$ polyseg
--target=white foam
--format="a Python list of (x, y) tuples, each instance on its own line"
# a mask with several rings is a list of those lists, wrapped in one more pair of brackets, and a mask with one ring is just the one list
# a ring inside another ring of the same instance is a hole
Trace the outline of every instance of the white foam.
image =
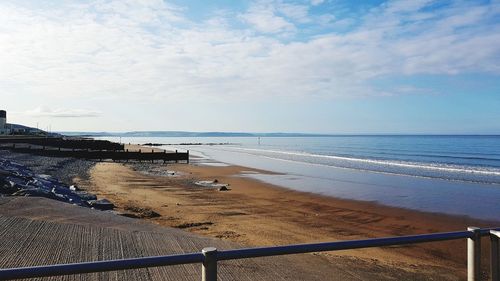
[[(329, 159), (334, 160), (338, 160), (350, 162), (363, 163), (375, 165), (389, 166), (396, 167), (417, 169), (458, 173), (478, 174), (490, 176), (500, 176), (500, 169), (452, 165), (442, 164), (426, 163), (408, 162), (389, 160), (382, 160), (359, 158), (328, 155), (313, 154), (309, 153), (273, 150), (233, 147), (230, 149), (251, 152), (255, 152), (259, 155), (269, 157), (268, 155), (262, 155), (262, 153), (270, 153), (294, 156)], [(249, 154), (257, 155), (253, 153)]]

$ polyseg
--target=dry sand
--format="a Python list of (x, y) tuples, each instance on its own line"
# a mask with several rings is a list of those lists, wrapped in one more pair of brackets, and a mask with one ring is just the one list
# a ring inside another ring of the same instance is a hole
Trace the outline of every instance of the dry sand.
[[(147, 219), (157, 224), (176, 227), (200, 234), (241, 243), (250, 246), (275, 245), (357, 239), (459, 230), (463, 230), (470, 225), (482, 227), (491, 226), (489, 222), (483, 222), (467, 218), (419, 212), (398, 208), (387, 207), (372, 203), (338, 199), (289, 190), (240, 176), (241, 171), (252, 171), (252, 169), (234, 166), (222, 167), (201, 166), (180, 164), (168, 166), (168, 170), (180, 172), (180, 176), (166, 176), (147, 174), (134, 168), (133, 164), (128, 165), (117, 163), (98, 163), (91, 171), (90, 180), (78, 184), (114, 202), (120, 210), (140, 217), (148, 215), (148, 209), (158, 213), (160, 217)], [(396, 268), (411, 272), (415, 272), (416, 276), (423, 274), (437, 275), (439, 280), (451, 280), (464, 279), (466, 270), (465, 253), (466, 240), (448, 242), (430, 243), (415, 246), (390, 247), (323, 253), (318, 255), (325, 257), (325, 262), (345, 262), (347, 257), (351, 261), (372, 264), (372, 270), (379, 268)], [(220, 191), (216, 189), (196, 186), (194, 182), (198, 180), (215, 180), (229, 184), (230, 191)], [(167, 166), (157, 164), (156, 170), (166, 170)]]

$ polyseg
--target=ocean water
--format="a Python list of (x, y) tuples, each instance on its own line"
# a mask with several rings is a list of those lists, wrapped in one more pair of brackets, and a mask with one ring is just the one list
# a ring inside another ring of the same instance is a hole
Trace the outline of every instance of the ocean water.
[[(372, 201), (388, 205), (427, 211), (469, 216), (484, 219), (500, 221), (500, 136), (334, 136), (332, 137), (263, 137), (259, 139), (255, 137), (197, 138), (124, 138), (121, 142), (144, 143), (150, 142), (168, 144), (167, 149), (189, 149), (193, 154), (202, 157), (198, 161), (206, 164), (222, 162), (277, 172), (281, 175), (253, 174), (244, 175), (271, 183), (298, 190), (349, 199)], [(224, 145), (204, 145), (178, 146), (182, 143), (227, 143)], [(116, 141), (118, 138), (106, 138)]]

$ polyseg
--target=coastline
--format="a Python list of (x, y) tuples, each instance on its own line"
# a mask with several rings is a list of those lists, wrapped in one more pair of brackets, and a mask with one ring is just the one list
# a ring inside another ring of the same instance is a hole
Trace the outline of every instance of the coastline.
[[(381, 205), (376, 203), (335, 198), (287, 189), (244, 176), (241, 172), (264, 172), (240, 166), (207, 166), (178, 164), (165, 166), (157, 164), (137, 164), (99, 163), (91, 170), (89, 182), (79, 183), (91, 191), (110, 199), (120, 211), (141, 210), (151, 210), (158, 213), (160, 217), (144, 219), (160, 225), (180, 228), (195, 233), (240, 243), (249, 246), (275, 245), (359, 239), (461, 230), (469, 226), (489, 227), (494, 222), (482, 221), (466, 217), (424, 212)], [(318, 254), (333, 262), (340, 257), (371, 262), (374, 266), (395, 267), (410, 271), (432, 273), (456, 272), (450, 280), (463, 279), (465, 275), (465, 241), (452, 241), (399, 247), (379, 248)], [(229, 185), (229, 191), (220, 191), (216, 188), (199, 187), (193, 183), (200, 180), (215, 181)]]
[[(11, 268), (32, 265), (58, 264), (72, 262), (93, 261), (97, 259), (116, 259), (195, 252), (209, 245), (222, 249), (235, 249), (243, 246), (225, 239), (215, 239), (205, 235), (192, 234), (183, 230), (194, 226), (188, 224), (178, 228), (164, 227), (153, 224), (150, 220), (132, 219), (116, 211), (103, 211), (85, 208), (42, 197), (8, 196), (0, 197), (0, 218), (3, 229), (0, 247), (6, 250), (4, 254), (5, 258), (0, 260), (1, 268)], [(386, 280), (392, 276), (397, 276), (404, 280), (426, 280), (427, 275), (413, 273), (397, 267), (378, 266), (369, 261), (344, 257), (335, 258), (335, 263), (331, 263), (322, 255), (311, 254), (306, 256), (298, 255), (260, 259), (251, 259), (243, 261), (221, 262), (221, 266), (228, 269), (220, 272), (222, 279), (227, 280), (255, 279), (262, 280), (329, 280), (333, 275), (335, 280)], [(55, 158), (24, 154), (8, 153), (8, 157), (19, 161), (36, 170), (51, 176), (66, 174), (67, 184), (77, 183), (90, 180), (88, 168), (97, 163), (93, 161), (83, 161), (73, 158)], [(65, 277), (62, 279), (109, 280), (113, 279), (128, 280), (198, 280), (199, 265), (188, 265), (168, 267), (152, 271), (145, 269)], [(150, 175), (165, 176), (164, 165), (134, 162), (128, 165)], [(151, 178), (136, 174), (128, 181), (138, 183), (142, 180)], [(119, 163), (106, 162), (101, 165), (120, 167)], [(432, 273), (432, 278), (441, 274)], [(67, 249), (81, 249), (76, 252)], [(17, 247), (11, 245), (30, 245)], [(153, 185), (145, 188), (158, 187)], [(135, 208), (134, 212), (141, 211)]]
[[(460, 216), (464, 215), (483, 220), (498, 220), (498, 214), (500, 210), (497, 200), (500, 196), (499, 185), (477, 182), (453, 180), (445, 177), (441, 178), (418, 176), (402, 173), (388, 173), (379, 171), (320, 164), (301, 160), (283, 159), (278, 157), (259, 155), (238, 151), (208, 147), (192, 149), (204, 157), (196, 162), (204, 163), (213, 160), (233, 165), (249, 167), (273, 172), (273, 175), (264, 173), (248, 174), (248, 176), (268, 183), (300, 191), (309, 192), (345, 199), (378, 202), (383, 205), (411, 209), (419, 211), (441, 213)], [(455, 204), (458, 202), (467, 202), (467, 204)]]
[[(275, 173), (240, 166), (220, 165), (202, 165), (197, 161), (191, 164), (165, 164), (146, 162), (134, 162), (126, 163), (83, 161), (72, 159), (49, 158), (29, 155), (8, 153), (9, 157), (20, 160), (40, 172), (60, 176), (64, 172), (67, 184), (74, 183), (85, 190), (94, 193), (99, 197), (108, 199), (117, 206), (115, 214), (133, 218), (138, 222), (176, 228), (219, 241), (251, 247), (360, 239), (462, 230), (468, 226), (491, 227), (495, 222), (481, 221), (467, 217), (417, 211), (402, 208), (385, 206), (372, 202), (343, 199), (294, 190), (270, 184), (249, 176), (258, 174), (271, 176)], [(358, 270), (364, 274), (376, 274), (380, 280), (394, 279), (417, 280), (464, 280), (466, 271), (466, 241), (456, 241), (310, 254), (310, 259), (308, 270), (321, 272), (326, 268), (338, 268)], [(29, 219), (56, 220), (60, 219), (36, 215), (32, 211), (26, 210)], [(215, 179), (219, 186), (196, 186), (197, 181), (213, 182)], [(127, 148), (147, 152), (152, 148), (134, 145)], [(487, 257), (484, 255), (483, 272), (487, 271)], [(220, 186), (228, 184), (229, 191), (219, 191)], [(486, 253), (488, 245), (487, 241), (483, 246)], [(84, 219), (80, 216), (75, 223)], [(354, 277), (347, 280), (358, 280)], [(69, 217), (64, 219), (70, 223)]]

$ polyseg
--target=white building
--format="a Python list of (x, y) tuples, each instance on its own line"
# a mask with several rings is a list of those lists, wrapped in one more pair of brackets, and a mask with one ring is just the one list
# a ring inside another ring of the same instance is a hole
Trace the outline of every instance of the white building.
[(0, 110), (0, 135), (6, 135), (10, 134), (10, 129), (7, 124), (7, 114), (5, 110)]

